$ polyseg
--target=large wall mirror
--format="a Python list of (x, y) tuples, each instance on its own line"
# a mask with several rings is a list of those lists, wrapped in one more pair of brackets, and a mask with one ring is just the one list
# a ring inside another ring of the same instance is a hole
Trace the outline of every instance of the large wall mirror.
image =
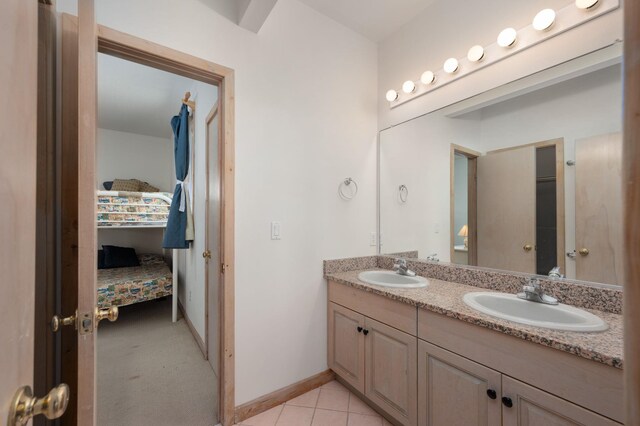
[[(568, 278), (614, 285), (622, 285), (622, 80), (619, 59), (584, 59), (549, 70), (506, 88), (501, 88), (384, 130), (380, 132), (379, 177), (380, 252), (384, 254), (416, 250), (421, 258), (509, 271), (548, 275), (554, 268)], [(620, 47), (612, 46), (609, 53)]]

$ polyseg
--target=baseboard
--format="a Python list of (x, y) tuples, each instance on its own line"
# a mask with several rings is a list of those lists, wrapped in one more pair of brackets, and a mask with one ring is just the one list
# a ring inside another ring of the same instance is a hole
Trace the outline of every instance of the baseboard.
[(189, 329), (200, 349), (206, 361), (208, 359), (208, 355), (205, 343), (199, 335), (189, 318), (180, 300), (178, 300), (178, 307)]
[(238, 423), (249, 418), (275, 407), (289, 400), (305, 393), (335, 379), (335, 373), (331, 370), (327, 370), (283, 388), (275, 391), (236, 407), (235, 412), (235, 422)]

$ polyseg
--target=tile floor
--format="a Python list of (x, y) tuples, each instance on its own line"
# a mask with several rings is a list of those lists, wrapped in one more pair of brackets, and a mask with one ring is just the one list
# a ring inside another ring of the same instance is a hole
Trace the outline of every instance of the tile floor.
[(319, 388), (312, 390), (285, 403), (244, 421), (238, 424), (245, 426), (388, 426), (392, 425), (350, 391), (335, 380)]

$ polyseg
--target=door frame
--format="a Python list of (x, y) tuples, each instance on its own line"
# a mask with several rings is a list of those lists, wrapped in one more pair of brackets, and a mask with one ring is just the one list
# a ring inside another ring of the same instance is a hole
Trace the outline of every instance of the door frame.
[[(155, 43), (97, 24), (95, 30), (97, 38), (96, 55), (99, 52), (217, 86), (219, 90), (220, 135), (221, 187), (221, 236), (222, 240), (220, 248), (224, 270), (221, 283), (220, 318), (221, 337), (220, 385), (220, 421), (223, 426), (232, 425), (234, 420), (235, 400), (235, 331), (234, 327), (235, 307), (235, 220), (234, 216), (235, 206), (235, 70), (217, 64)], [(95, 197), (93, 172), (86, 167), (78, 170), (78, 183), (89, 182), (93, 193), (90, 198)], [(78, 371), (78, 386), (82, 383), (89, 383), (82, 374), (95, 374), (92, 368), (90, 372)], [(79, 207), (89, 209), (95, 220), (95, 202), (89, 207), (89, 203), (81, 203)], [(63, 20), (71, 20), (82, 26), (82, 19), (69, 15), (63, 14)], [(95, 403), (95, 395), (86, 395), (79, 404), (88, 403), (92, 398)], [(80, 120), (86, 115), (86, 111), (79, 110), (77, 115)], [(79, 211), (78, 216), (87, 217), (87, 211)], [(85, 414), (93, 416), (96, 410), (86, 410)], [(79, 417), (86, 406), (78, 406)], [(84, 12), (92, 15), (92, 9)], [(91, 254), (93, 263), (96, 255)], [(78, 367), (82, 365), (79, 358)]]
[(468, 179), (468, 243), (468, 265), (477, 266), (477, 181), (476, 177), (477, 167), (477, 159), (482, 153), (456, 144), (451, 144), (450, 165), (450, 263), (454, 263), (454, 254), (455, 256), (454, 244), (456, 233), (454, 219), (455, 218), (454, 183), (455, 155), (458, 154), (464, 155), (469, 160)]
[(218, 86), (219, 90), (220, 127), (221, 139), (219, 144), (221, 151), (221, 202), (222, 238), (221, 251), (223, 259), (224, 271), (222, 275), (220, 314), (221, 336), (220, 401), (220, 421), (225, 426), (233, 424), (235, 404), (234, 319), (235, 249), (234, 219), (235, 129), (235, 119), (234, 70), (214, 63), (101, 25), (97, 25), (98, 45), (98, 52), (107, 54)]

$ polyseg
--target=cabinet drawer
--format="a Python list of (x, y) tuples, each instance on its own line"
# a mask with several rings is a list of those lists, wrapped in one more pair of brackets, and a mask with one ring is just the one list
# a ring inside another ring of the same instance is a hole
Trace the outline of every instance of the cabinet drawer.
[(417, 336), (417, 308), (404, 303), (392, 300), (388, 298), (357, 289), (331, 281), (329, 281), (328, 295), (331, 302), (341, 305), (407, 333), (413, 336)]

